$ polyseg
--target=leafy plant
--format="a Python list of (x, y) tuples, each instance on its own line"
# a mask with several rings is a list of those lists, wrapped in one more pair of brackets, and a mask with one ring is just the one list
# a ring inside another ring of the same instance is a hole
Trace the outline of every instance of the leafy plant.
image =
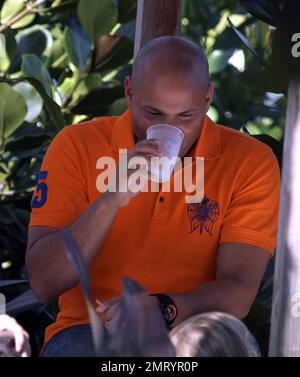
[[(6, 0), (0, 2), (1, 32), (6, 43), (0, 46), (0, 216), (0, 279), (27, 279), (27, 274), (24, 265), (24, 257), (27, 241), (27, 231), (30, 213), (30, 202), (36, 181), (35, 174), (38, 172), (46, 150), (54, 136), (66, 125), (99, 116), (120, 114), (125, 108), (125, 103), (120, 101), (123, 97), (123, 83), (124, 75), (130, 73), (133, 48), (134, 23), (136, 8), (136, 0), (67, 0), (45, 1)], [(45, 312), (45, 305), (39, 305), (28, 289), (28, 283), (24, 285), (1, 286), (0, 290), (5, 293), (8, 303), (7, 309), (11, 314), (22, 317), (27, 328), (31, 328), (32, 346), (36, 351), (40, 348), (45, 326), (55, 319), (56, 309), (50, 306)], [(32, 319), (26, 320), (26, 311), (31, 313)]]
[[(136, 0), (99, 1), (95, 0), (67, 0), (45, 1), (5, 0), (0, 3), (1, 22), (0, 29), (6, 41), (0, 60), (0, 245), (0, 278), (27, 276), (22, 266), (26, 244), (26, 237), (30, 211), (30, 200), (35, 184), (35, 174), (38, 170), (46, 150), (55, 134), (68, 124), (74, 123), (97, 116), (109, 114), (114, 115), (121, 113), (125, 108), (124, 102), (119, 102), (123, 97), (123, 72), (130, 72), (133, 49), (133, 43), (129, 36), (134, 35), (134, 24)], [(121, 36), (117, 33), (122, 28)]]
[[(51, 140), (65, 126), (105, 115), (120, 115), (125, 109), (123, 80), (131, 71), (135, 28), (136, 0), (0, 0), (0, 32), (5, 40), (0, 48), (0, 279), (27, 279), (24, 261), (30, 212), (30, 202), (40, 165)], [(216, 88), (214, 100), (209, 115), (219, 123), (254, 134), (266, 134), (281, 142), (284, 128), (285, 96), (258, 91), (256, 88), (283, 93), (282, 87), (273, 85), (274, 77), (266, 76), (264, 71), (271, 57), (274, 32), (263, 20), (277, 27), (284, 11), (280, 1), (240, 1), (242, 8), (237, 0), (185, 0), (182, 24), (182, 35), (202, 45), (207, 53), (211, 69), (211, 76)], [(37, 304), (30, 292), (28, 282), (0, 288), (11, 302), (10, 309), (14, 315), (21, 315), (27, 328), (31, 328), (36, 351), (40, 348), (44, 327), (55, 319), (56, 308)], [(22, 294), (21, 301), (11, 301)], [(20, 312), (26, 310), (30, 313), (27, 317)], [(227, 24), (228, 16), (232, 25)]]

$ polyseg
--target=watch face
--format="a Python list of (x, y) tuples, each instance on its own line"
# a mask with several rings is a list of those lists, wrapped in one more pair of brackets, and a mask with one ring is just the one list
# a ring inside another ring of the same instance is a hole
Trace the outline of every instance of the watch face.
[(169, 305), (168, 305), (165, 312), (165, 316), (168, 321), (173, 321), (176, 317), (177, 311), (175, 306), (171, 304)]

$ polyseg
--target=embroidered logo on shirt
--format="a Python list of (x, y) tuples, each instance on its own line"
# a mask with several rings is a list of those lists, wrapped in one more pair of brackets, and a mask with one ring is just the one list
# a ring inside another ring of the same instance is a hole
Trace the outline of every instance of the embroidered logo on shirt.
[(209, 235), (212, 235), (212, 229), (214, 224), (217, 220), (219, 216), (220, 211), (220, 207), (218, 203), (214, 200), (210, 200), (208, 197), (204, 196), (203, 200), (199, 203), (193, 203), (188, 205), (187, 208), (188, 215), (190, 222), (190, 234), (194, 231), (199, 228), (200, 235), (203, 231), (203, 227), (207, 231)]

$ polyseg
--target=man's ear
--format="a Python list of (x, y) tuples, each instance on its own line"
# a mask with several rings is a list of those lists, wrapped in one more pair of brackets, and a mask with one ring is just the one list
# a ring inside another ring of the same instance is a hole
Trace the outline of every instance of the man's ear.
[(132, 86), (132, 81), (131, 76), (127, 76), (125, 79), (125, 96), (127, 104), (127, 105), (130, 109), (132, 106), (133, 93)]
[(214, 90), (214, 85), (211, 81), (209, 84), (209, 87), (206, 95), (205, 102), (206, 102), (205, 107), (205, 112), (208, 112), (209, 109), (212, 101), (213, 100)]

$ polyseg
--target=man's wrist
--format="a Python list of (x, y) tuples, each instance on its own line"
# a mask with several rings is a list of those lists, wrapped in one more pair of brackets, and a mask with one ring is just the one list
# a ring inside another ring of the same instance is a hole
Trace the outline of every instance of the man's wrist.
[(160, 310), (165, 323), (167, 328), (170, 330), (173, 326), (178, 314), (178, 310), (176, 305), (173, 299), (169, 296), (165, 294), (161, 293), (156, 293), (158, 294), (151, 294), (151, 296), (153, 296), (157, 298)]

